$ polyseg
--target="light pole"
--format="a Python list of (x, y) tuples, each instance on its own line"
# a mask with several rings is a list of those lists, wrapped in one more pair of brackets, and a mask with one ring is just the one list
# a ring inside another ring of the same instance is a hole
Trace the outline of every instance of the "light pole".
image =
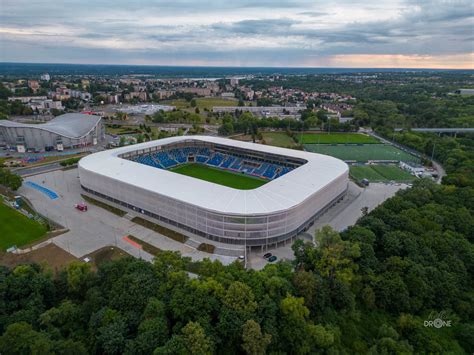
[(431, 160), (432, 162), (434, 159), (435, 150), (436, 142), (434, 142), (432, 151)]

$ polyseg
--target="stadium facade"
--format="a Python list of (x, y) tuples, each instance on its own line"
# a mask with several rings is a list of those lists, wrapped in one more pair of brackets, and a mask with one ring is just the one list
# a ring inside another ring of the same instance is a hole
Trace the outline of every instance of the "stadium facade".
[(78, 148), (91, 145), (95, 145), (103, 139), (105, 133), (102, 125), (100, 116), (76, 113), (68, 113), (56, 117), (48, 122), (40, 124), (28, 124), (6, 120), (0, 120), (0, 144), (13, 148), (20, 152), (31, 151), (36, 151), (61, 150), (73, 148)]
[[(292, 238), (309, 227), (318, 216), (343, 197), (348, 187), (348, 166), (340, 160), (329, 156), (215, 137), (193, 136), (179, 136), (96, 153), (83, 158), (79, 163), (79, 175), (81, 186), (87, 193), (116, 204), (145, 217), (218, 242), (251, 246), (270, 246)], [(183, 175), (170, 171), (170, 167), (189, 162), (204, 164), (222, 169), (229, 169), (244, 174), (257, 175), (269, 181), (263, 185), (253, 190), (241, 190)]]

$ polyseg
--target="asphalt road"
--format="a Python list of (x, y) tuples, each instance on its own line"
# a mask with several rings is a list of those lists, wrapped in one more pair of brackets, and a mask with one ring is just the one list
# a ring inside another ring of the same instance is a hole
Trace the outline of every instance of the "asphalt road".
[(13, 172), (23, 177), (33, 175), (44, 173), (49, 171), (61, 169), (62, 167), (59, 162), (54, 162), (54, 163), (37, 166), (28, 168), (14, 169), (12, 169)]

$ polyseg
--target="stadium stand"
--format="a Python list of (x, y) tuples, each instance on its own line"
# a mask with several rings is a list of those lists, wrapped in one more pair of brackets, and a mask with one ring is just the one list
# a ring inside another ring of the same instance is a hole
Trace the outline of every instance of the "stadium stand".
[(284, 175), (292, 170), (293, 168), (281, 165), (277, 163), (270, 163), (266, 161), (261, 161), (248, 157), (235, 156), (229, 153), (217, 152), (208, 148), (196, 147), (186, 147), (184, 148), (175, 148), (136, 156), (132, 158), (133, 161), (160, 169), (168, 169), (178, 165), (185, 164), (189, 161), (231, 171), (239, 172), (271, 180)]

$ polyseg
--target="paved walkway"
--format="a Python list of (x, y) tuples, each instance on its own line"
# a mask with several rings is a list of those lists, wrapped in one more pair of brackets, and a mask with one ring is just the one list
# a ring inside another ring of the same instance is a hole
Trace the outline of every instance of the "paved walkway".
[(179, 251), (184, 256), (188, 256), (195, 260), (199, 260), (207, 257), (212, 260), (218, 259), (225, 264), (233, 262), (236, 258), (205, 253), (136, 224), (124, 217), (120, 217), (97, 206), (90, 204), (87, 212), (82, 212), (74, 208), (75, 204), (82, 201), (81, 194), (81, 189), (76, 169), (66, 170), (60, 170), (30, 177), (27, 179), (41, 186), (47, 186), (58, 194), (59, 198), (52, 200), (41, 192), (24, 185), (18, 191), (29, 199), (38, 212), (69, 229), (69, 232), (53, 238), (53, 243), (75, 256), (79, 258), (105, 246), (117, 246), (133, 256), (152, 261), (153, 256), (123, 240), (123, 236), (132, 235), (163, 250)]

